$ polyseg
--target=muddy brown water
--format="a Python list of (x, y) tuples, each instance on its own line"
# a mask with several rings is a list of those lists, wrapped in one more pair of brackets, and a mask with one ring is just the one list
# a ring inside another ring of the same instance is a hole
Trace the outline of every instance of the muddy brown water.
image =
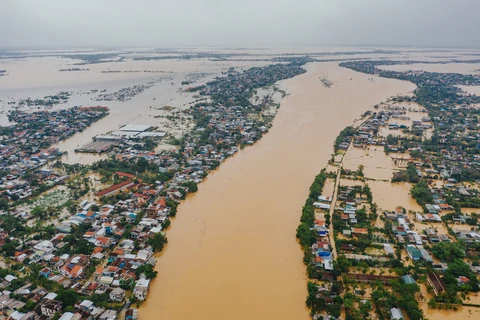
[[(309, 313), (305, 306), (306, 279), (301, 250), (295, 239), (295, 230), (298, 224), (301, 209), (313, 178), (327, 163), (331, 156), (333, 142), (339, 131), (372, 106), (390, 96), (411, 91), (416, 87), (411, 83), (379, 78), (371, 81), (369, 76), (339, 67), (335, 64), (308, 64), (307, 73), (280, 83), (291, 94), (284, 99), (271, 131), (255, 145), (244, 150), (228, 160), (201, 185), (197, 194), (191, 196), (181, 205), (168, 233), (169, 244), (155, 266), (159, 276), (152, 283), (147, 301), (140, 307), (140, 317), (147, 319), (158, 318), (172, 320), (195, 319), (309, 319)], [(319, 77), (327, 76), (334, 84), (331, 88), (324, 88)]]

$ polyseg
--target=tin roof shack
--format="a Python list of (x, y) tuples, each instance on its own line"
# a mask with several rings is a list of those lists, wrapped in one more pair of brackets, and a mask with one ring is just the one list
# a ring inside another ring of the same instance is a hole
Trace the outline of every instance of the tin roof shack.
[(404, 318), (403, 314), (401, 310), (397, 308), (392, 308), (390, 309), (391, 319), (394, 320), (404, 320)]

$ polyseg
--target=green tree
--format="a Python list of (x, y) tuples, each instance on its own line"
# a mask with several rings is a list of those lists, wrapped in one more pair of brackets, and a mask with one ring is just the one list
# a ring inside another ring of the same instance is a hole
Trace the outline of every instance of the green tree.
[(8, 200), (2, 197), (0, 199), (0, 210), (5, 210), (6, 212), (9, 208), (9, 205)]
[(166, 243), (168, 242), (166, 237), (161, 233), (159, 233), (161, 232), (157, 233), (152, 237), (147, 240), (147, 244), (151, 246), (154, 251), (157, 252), (161, 251)]
[(433, 197), (428, 186), (428, 184), (426, 180), (425, 179), (421, 179), (420, 181), (411, 188), (410, 192), (413, 198), (415, 198), (418, 204), (422, 206), (433, 201)]
[(148, 264), (145, 264), (140, 266), (135, 270), (135, 274), (136, 274), (138, 278), (141, 274), (144, 274), (147, 279), (152, 279), (156, 278), (158, 272), (154, 270), (152, 265)]
[(64, 307), (73, 306), (76, 304), (79, 299), (79, 294), (75, 291), (70, 289), (66, 290), (62, 288), (56, 293), (58, 294), (56, 298), (56, 300), (58, 300), (62, 302)]
[(462, 259), (466, 257), (466, 252), (464, 246), (461, 242), (452, 242), (450, 243), (442, 242), (432, 246), (431, 250), (434, 256), (439, 259), (445, 262), (450, 262), (456, 259)]

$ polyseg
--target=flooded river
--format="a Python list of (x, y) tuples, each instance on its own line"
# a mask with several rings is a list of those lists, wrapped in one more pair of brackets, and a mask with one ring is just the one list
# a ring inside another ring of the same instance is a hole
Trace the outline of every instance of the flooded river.
[[(168, 233), (169, 243), (157, 264), (158, 277), (152, 283), (148, 299), (140, 309), (140, 316), (145, 319), (181, 320), (186, 319), (309, 319), (309, 313), (305, 307), (306, 279), (301, 250), (295, 239), (295, 230), (298, 224), (301, 209), (313, 178), (327, 163), (331, 156), (333, 141), (339, 132), (361, 114), (375, 104), (393, 95), (408, 92), (415, 88), (414, 84), (388, 79), (381, 79), (358, 73), (328, 63), (307, 65), (308, 73), (280, 83), (290, 94), (284, 99), (271, 131), (254, 146), (247, 148), (228, 160), (200, 186), (197, 194), (190, 196), (180, 207), (172, 228)], [(334, 84), (329, 88), (323, 87), (321, 77), (326, 77)]]

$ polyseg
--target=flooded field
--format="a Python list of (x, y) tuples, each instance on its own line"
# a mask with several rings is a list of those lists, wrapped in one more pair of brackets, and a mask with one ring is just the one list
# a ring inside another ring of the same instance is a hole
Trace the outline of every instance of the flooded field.
[[(326, 165), (333, 151), (332, 142), (340, 131), (373, 105), (393, 95), (408, 92), (416, 87), (411, 83), (385, 79), (368, 80), (369, 76), (341, 68), (331, 63), (307, 65), (308, 73), (280, 83), (290, 94), (283, 100), (271, 131), (254, 146), (247, 148), (225, 163), (201, 185), (197, 194), (188, 198), (180, 207), (172, 228), (168, 233), (169, 244), (155, 266), (159, 273), (150, 291), (150, 297), (140, 309), (140, 316), (148, 318), (161, 318), (174, 320), (189, 319), (309, 319), (308, 311), (305, 307), (306, 279), (300, 247), (294, 239), (300, 213), (313, 177)], [(333, 85), (329, 88), (323, 87), (319, 77), (327, 74)]]
[[(402, 114), (402, 116), (407, 118), (396, 118), (392, 117), (387, 121), (387, 125), (394, 124), (407, 127), (408, 129), (412, 129), (413, 123), (415, 121), (421, 121), (424, 117), (428, 117), (427, 110), (423, 107), (416, 103), (396, 103), (392, 106), (398, 107), (405, 108), (405, 114)], [(380, 127), (378, 134), (380, 136), (386, 137), (389, 135), (403, 137), (407, 136), (402, 129), (391, 129), (390, 130), (388, 126), (384, 127)], [(430, 122), (423, 122), (426, 124), (430, 124), (431, 128), (424, 130), (423, 136), (427, 139), (431, 138), (433, 131), (433, 124)]]
[(377, 203), (380, 209), (389, 210), (395, 210), (396, 206), (401, 206), (408, 210), (418, 211), (422, 211), (422, 209), (411, 196), (409, 193), (411, 188), (411, 183), (393, 183), (381, 181), (368, 181), (368, 185), (369, 185), (372, 191), (373, 198), (373, 202)]
[[(363, 170), (365, 177), (371, 179), (389, 180), (393, 177), (393, 172), (398, 169), (391, 158), (391, 156), (386, 154), (383, 147), (377, 146), (372, 146), (367, 149), (357, 148), (350, 148), (345, 155), (343, 162), (343, 168), (351, 170), (357, 170), (360, 165), (364, 166)], [(403, 155), (395, 154), (394, 157), (400, 157)]]
[(432, 320), (443, 320), (449, 317), (456, 319), (478, 319), (480, 316), (480, 308), (472, 307), (458, 307), (457, 311), (440, 310), (434, 309), (429, 309), (426, 303), (419, 303), (427, 319)]
[(322, 193), (322, 195), (332, 197), (334, 193), (335, 185), (335, 179), (331, 178), (327, 178), (324, 185)]

